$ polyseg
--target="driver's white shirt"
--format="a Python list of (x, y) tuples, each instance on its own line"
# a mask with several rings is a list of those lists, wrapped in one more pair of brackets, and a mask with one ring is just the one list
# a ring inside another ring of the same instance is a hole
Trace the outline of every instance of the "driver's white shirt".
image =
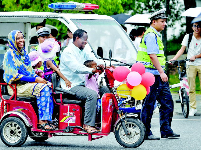
[[(95, 57), (93, 53), (88, 53), (84, 50), (81, 50), (72, 43), (70, 43), (64, 50), (61, 55), (60, 63), (59, 68), (62, 74), (72, 83), (71, 88), (75, 86), (80, 85), (84, 85), (85, 79), (84, 74), (92, 73), (93, 68), (89, 68), (84, 65), (84, 62), (87, 60), (93, 60), (97, 62), (97, 64), (101, 64), (102, 62)], [(69, 90), (70, 88), (66, 87), (64, 80), (61, 77), (60, 80), (61, 86), (64, 90), (65, 89)]]

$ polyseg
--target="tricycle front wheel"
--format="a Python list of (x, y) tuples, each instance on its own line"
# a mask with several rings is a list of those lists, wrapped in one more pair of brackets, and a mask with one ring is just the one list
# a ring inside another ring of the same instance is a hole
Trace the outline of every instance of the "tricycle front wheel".
[(125, 118), (125, 125), (129, 133), (129, 135), (126, 135), (123, 128), (121, 121), (119, 122), (118, 123), (115, 129), (115, 137), (118, 143), (124, 147), (129, 148), (135, 148), (139, 146), (144, 142), (145, 134), (145, 128), (142, 122), (138, 119), (131, 118), (127, 118), (126, 120)]
[(0, 131), (1, 139), (5, 145), (10, 146), (21, 146), (26, 141), (28, 134), (27, 129), (23, 121), (20, 119), (16, 117), (9, 117), (2, 121), (0, 128)]

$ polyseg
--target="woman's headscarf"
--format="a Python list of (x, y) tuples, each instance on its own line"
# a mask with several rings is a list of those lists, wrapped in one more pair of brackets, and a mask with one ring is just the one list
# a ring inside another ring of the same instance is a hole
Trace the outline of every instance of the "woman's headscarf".
[(34, 77), (35, 75), (33, 70), (31, 64), (28, 54), (24, 48), (21, 49), (21, 52), (18, 51), (18, 48), (16, 42), (16, 38), (18, 33), (22, 33), (21, 31), (17, 30), (12, 30), (8, 35), (9, 44), (9, 48), (4, 56), (3, 64), (4, 74), (4, 81), (9, 84), (10, 84), (14, 81), (16, 81), (23, 77), (23, 76), (27, 76)]

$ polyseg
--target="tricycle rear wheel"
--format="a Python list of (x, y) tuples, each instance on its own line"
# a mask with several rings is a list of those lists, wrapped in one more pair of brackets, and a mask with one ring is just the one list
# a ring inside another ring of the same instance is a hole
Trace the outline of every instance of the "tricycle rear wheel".
[(23, 121), (16, 117), (9, 117), (2, 121), (0, 128), (0, 133), (2, 142), (6, 145), (9, 146), (14, 146), (12, 147), (21, 146), (26, 141), (28, 134), (27, 129)]
[(144, 142), (145, 134), (145, 128), (142, 122), (138, 119), (130, 118), (126, 118), (125, 121), (125, 125), (127, 129), (130, 134), (128, 135), (125, 134), (121, 121), (116, 125), (115, 132), (115, 137), (118, 143), (124, 147), (129, 148), (135, 148), (139, 146)]

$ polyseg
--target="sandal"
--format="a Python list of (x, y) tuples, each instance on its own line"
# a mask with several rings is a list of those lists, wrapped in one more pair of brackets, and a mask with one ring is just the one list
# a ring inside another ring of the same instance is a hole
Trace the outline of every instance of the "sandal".
[[(39, 123), (38, 128), (43, 130), (48, 131), (54, 130), (54, 128), (48, 123), (43, 123), (45, 124), (40, 124)], [(48, 128), (48, 126), (49, 126), (49, 127)]]
[(51, 126), (54, 130), (58, 127), (57, 126), (54, 122), (50, 121), (48, 121), (49, 126)]
[(55, 125), (51, 123), (47, 124), (53, 128), (54, 131), (56, 129), (56, 125)]
[(85, 131), (90, 134), (94, 133), (98, 133), (100, 131), (98, 130), (94, 127), (87, 125), (83, 125), (83, 127), (84, 131)]

